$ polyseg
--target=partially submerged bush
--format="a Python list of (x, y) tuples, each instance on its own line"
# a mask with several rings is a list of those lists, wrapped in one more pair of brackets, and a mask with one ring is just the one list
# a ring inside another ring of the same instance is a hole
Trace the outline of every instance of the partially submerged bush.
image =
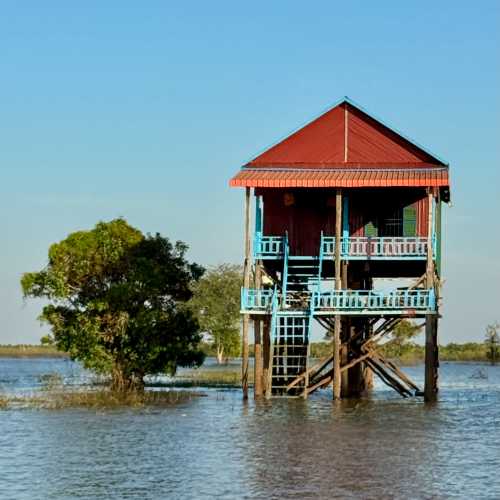
[[(236, 370), (191, 370), (181, 376), (173, 381), (173, 385), (178, 386), (182, 385), (186, 386), (223, 387), (239, 387), (241, 384), (241, 373), (238, 366)], [(254, 375), (251, 372), (250, 375)]]
[(169, 406), (186, 401), (203, 394), (186, 391), (115, 391), (107, 389), (90, 390), (92, 389), (78, 390), (63, 388), (55, 390), (49, 390), (33, 394), (29, 396), (17, 396), (10, 398), (0, 396), (0, 408), (5, 408), (11, 403), (23, 407), (31, 407), (49, 410), (78, 408), (99, 409), (138, 408), (150, 406)]
[(80, 408), (95, 408), (100, 409), (126, 407), (138, 408), (148, 406), (167, 406), (179, 403), (193, 398), (196, 394), (191, 392), (183, 391), (115, 391), (108, 389), (101, 389), (97, 390), (67, 390), (55, 391), (51, 393), (42, 406), (49, 409)]

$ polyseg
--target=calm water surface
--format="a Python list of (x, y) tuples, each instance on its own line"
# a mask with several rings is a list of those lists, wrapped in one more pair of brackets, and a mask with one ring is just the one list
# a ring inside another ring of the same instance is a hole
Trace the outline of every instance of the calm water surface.
[[(0, 411), (0, 499), (133, 498), (147, 499), (244, 498), (491, 498), (500, 499), (500, 368), (483, 365), (444, 363), (441, 368), (440, 403), (428, 407), (419, 400), (403, 400), (378, 384), (370, 399), (332, 404), (330, 391), (317, 392), (310, 400), (277, 400), (244, 404), (238, 391), (202, 389), (203, 396), (166, 408), (107, 410), (42, 410), (15, 408)], [(24, 393), (34, 390), (40, 383), (40, 375), (59, 372), (67, 383), (80, 384), (88, 377), (78, 366), (66, 360), (0, 359), (0, 393)], [(408, 373), (421, 384), (424, 369), (420, 366), (406, 369)]]

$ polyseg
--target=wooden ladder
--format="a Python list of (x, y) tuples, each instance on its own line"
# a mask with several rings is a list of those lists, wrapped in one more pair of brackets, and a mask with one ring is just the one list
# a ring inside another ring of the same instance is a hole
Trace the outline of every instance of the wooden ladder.
[(298, 397), (304, 394), (306, 381), (305, 379), (291, 389), (287, 391), (287, 387), (296, 377), (308, 369), (309, 340), (311, 325), (311, 317), (304, 310), (304, 314), (289, 314), (277, 312), (274, 324), (272, 352), (271, 396)]

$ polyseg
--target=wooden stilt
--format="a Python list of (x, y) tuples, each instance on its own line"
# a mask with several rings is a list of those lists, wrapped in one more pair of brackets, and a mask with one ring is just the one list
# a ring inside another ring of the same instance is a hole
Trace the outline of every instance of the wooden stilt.
[[(336, 213), (335, 236), (335, 286), (336, 290), (341, 290), (341, 237), (342, 215), (342, 193), (340, 189), (337, 189), (336, 196)], [(340, 356), (341, 342), (340, 337), (341, 321), (341, 317), (337, 315), (335, 319), (333, 342), (333, 371), (334, 375), (333, 380), (333, 399), (341, 399)]]
[(323, 318), (319, 316), (315, 316), (315, 318), (320, 325), (328, 331), (333, 330), (333, 323), (329, 321), (325, 318)]
[(334, 356), (328, 356), (322, 359), (319, 363), (311, 367), (292, 381), (287, 387), (286, 390), (288, 390), (292, 388), (296, 385), (303, 379), (307, 376), (312, 377), (317, 373), (321, 372), (326, 366), (332, 362)]
[(438, 353), (437, 330), (437, 315), (427, 315), (425, 330), (425, 377), (424, 398), (426, 402), (433, 402), (437, 400), (438, 384)]
[[(368, 367), (366, 363), (362, 363), (361, 368), (361, 375), (363, 386), (363, 392), (365, 392), (372, 389), (374, 384), (373, 381), (373, 371)], [(371, 337), (373, 333), (373, 326), (369, 319), (367, 320), (364, 326), (363, 331), (363, 339), (365, 341)]]
[(377, 373), (383, 382), (391, 387), (404, 397), (412, 396), (412, 392), (398, 381), (398, 380), (388, 373), (386, 369), (375, 359), (373, 357), (369, 357), (365, 359), (369, 367)]
[(362, 355), (358, 358), (354, 360), (351, 361), (344, 366), (341, 367), (341, 371), (344, 371), (349, 369), (355, 366), (359, 363), (372, 356), (375, 352), (375, 350), (372, 350)]
[[(425, 377), (424, 398), (426, 402), (431, 402), (436, 401), (438, 389), (437, 383), (438, 375), (438, 366), (437, 317), (437, 309), (436, 313), (428, 314), (426, 318), (425, 335)], [(428, 189), (428, 230), (427, 253), (426, 280), (426, 287), (429, 289), (435, 289), (435, 275), (433, 251), (433, 206), (434, 202), (432, 190)]]
[(269, 317), (266, 317), (263, 323), (263, 371), (262, 369), (263, 388), (265, 397), (268, 398), (271, 396), (271, 389), (270, 385), (271, 375), (271, 358), (270, 354), (271, 350), (270, 341), (270, 328), (271, 322)]
[(375, 333), (371, 336), (362, 344), (361, 349), (364, 349), (376, 344), (379, 341), (385, 336), (392, 332), (395, 327), (401, 322), (401, 318), (389, 320), (378, 328)]
[[(349, 359), (349, 355), (351, 334), (351, 319), (348, 317), (341, 317), (341, 336), (340, 365), (341, 367), (347, 364)], [(351, 394), (351, 388), (349, 384), (350, 372), (347, 370), (341, 371), (341, 397), (349, 397)], [(341, 261), (341, 289), (348, 289), (348, 261)]]
[[(262, 333), (261, 326), (262, 322), (260, 317), (256, 317), (254, 320), (254, 398), (257, 399), (261, 397), (263, 393), (263, 371), (262, 348)], [(256, 261), (255, 268), (255, 288), (260, 290), (261, 284), (261, 263)]]
[(306, 390), (308, 395), (320, 388), (325, 387), (332, 382), (334, 378), (333, 375), (333, 370), (329, 371), (320, 381), (316, 382)]
[[(350, 319), (345, 317), (341, 318), (341, 337), (340, 360), (340, 367), (344, 366), (348, 364), (349, 356), (349, 351), (350, 347), (349, 343), (351, 326), (350, 328)], [(341, 377), (340, 375), (341, 387), (341, 398), (348, 397), (352, 394), (351, 393), (349, 383), (349, 378), (350, 374), (348, 370), (344, 370), (340, 369)]]
[[(250, 270), (251, 266), (250, 245), (250, 201), (251, 189), (247, 187), (245, 194), (245, 223), (244, 244), (245, 252), (243, 285), (245, 288), (249, 288), (250, 282)], [(249, 321), (249, 314), (243, 314), (242, 337), (242, 383), (243, 399), (248, 399), (248, 368), (249, 348), (248, 343)]]
[(408, 386), (413, 389), (417, 392), (421, 392), (420, 388), (403, 372), (393, 363), (389, 360), (388, 360), (377, 352), (373, 352), (373, 356), (396, 375)]

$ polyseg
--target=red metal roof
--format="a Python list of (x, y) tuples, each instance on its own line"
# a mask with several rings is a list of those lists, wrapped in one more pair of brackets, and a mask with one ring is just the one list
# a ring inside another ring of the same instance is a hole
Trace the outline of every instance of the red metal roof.
[(449, 185), (448, 169), (444, 167), (425, 168), (383, 169), (376, 168), (364, 169), (282, 169), (269, 169), (261, 167), (257, 168), (244, 168), (230, 180), (230, 185), (234, 187), (249, 187), (288, 188), (292, 187), (323, 188), (329, 187), (333, 188), (344, 187), (348, 188), (371, 187), (444, 187)]
[(419, 186), (449, 186), (448, 165), (437, 157), (369, 115), (358, 106), (346, 99), (337, 105), (249, 162), (242, 169), (230, 182), (230, 186), (263, 187), (334, 187)]

